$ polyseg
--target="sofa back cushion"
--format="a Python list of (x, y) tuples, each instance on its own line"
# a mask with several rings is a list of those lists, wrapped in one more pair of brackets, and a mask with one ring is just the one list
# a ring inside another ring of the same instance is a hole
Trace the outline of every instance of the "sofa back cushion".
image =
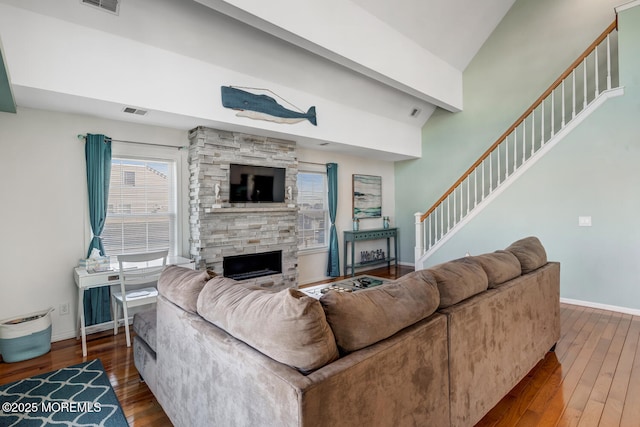
[(287, 289), (277, 292), (246, 287), (229, 278), (218, 277), (209, 281), (201, 292), (197, 302), (198, 314), (231, 335), (275, 360), (295, 368), (304, 373), (312, 371), (338, 358), (339, 354), (332, 331), (327, 322), (320, 302), (295, 289)]
[(437, 286), (434, 276), (425, 270), (418, 270), (389, 283), (380, 286), (351, 293), (346, 293), (331, 291), (323, 295), (320, 300), (325, 312), (327, 320), (333, 331), (337, 345), (341, 352), (346, 353), (352, 352), (373, 344), (391, 336), (397, 332), (431, 315), (437, 308), (439, 304), (439, 295)]
[(466, 257), (440, 264), (428, 269), (436, 279), (438, 288), (440, 295), (440, 301), (439, 308), (446, 308), (483, 291), (488, 288), (488, 277), (479, 263), (473, 261), (470, 257)]
[(500, 284), (508, 281), (521, 275), (521, 266), (517, 257), (510, 252), (499, 250), (492, 253), (484, 254), (476, 256), (470, 257), (471, 260), (480, 264), (487, 276), (488, 280), (488, 287), (493, 288)]
[(166, 267), (161, 274), (157, 284), (159, 293), (184, 310), (193, 313), (197, 313), (197, 299), (206, 282), (210, 280), (212, 276), (211, 272), (193, 270), (183, 267), (172, 265)]
[(547, 257), (545, 249), (538, 238), (533, 236), (531, 236), (519, 240), (513, 243), (508, 247), (505, 250), (514, 254), (518, 259), (521, 265), (522, 274), (525, 274), (535, 270), (547, 264)]

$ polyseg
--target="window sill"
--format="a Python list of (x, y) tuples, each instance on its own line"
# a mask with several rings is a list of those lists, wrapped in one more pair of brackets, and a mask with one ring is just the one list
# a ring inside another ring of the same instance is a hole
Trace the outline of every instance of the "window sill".
[(328, 249), (329, 250), (328, 246), (323, 246), (325, 247), (320, 247), (305, 249), (298, 249), (298, 255), (301, 256), (311, 255), (321, 253), (328, 253)]

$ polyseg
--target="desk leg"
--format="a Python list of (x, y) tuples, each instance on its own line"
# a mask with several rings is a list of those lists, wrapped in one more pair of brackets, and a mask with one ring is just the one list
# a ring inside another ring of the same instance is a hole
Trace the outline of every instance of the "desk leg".
[(83, 357), (87, 357), (86, 333), (85, 319), (84, 312), (84, 288), (79, 287), (78, 300), (78, 313), (80, 325), (80, 329), (82, 344), (82, 351)]
[(387, 265), (389, 270), (391, 264), (391, 260), (390, 245), (390, 237), (387, 237), (387, 251), (386, 255), (388, 259)]

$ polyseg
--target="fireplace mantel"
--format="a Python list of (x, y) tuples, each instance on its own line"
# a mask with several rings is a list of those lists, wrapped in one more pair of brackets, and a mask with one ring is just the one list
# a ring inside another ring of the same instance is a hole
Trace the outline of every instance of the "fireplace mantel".
[(228, 214), (239, 213), (243, 214), (254, 213), (260, 213), (283, 212), (297, 212), (297, 206), (293, 207), (284, 206), (270, 207), (255, 206), (237, 207), (224, 207), (224, 206), (220, 208), (206, 208), (205, 211), (206, 213), (215, 214)]

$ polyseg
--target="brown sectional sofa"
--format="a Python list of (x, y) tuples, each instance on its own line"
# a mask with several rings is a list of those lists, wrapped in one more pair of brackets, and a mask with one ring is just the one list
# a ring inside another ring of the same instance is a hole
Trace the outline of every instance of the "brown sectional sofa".
[(206, 272), (189, 272), (179, 267), (168, 267), (160, 278), (157, 310), (134, 318), (135, 339), (134, 350), (136, 366), (173, 423), (177, 426), (473, 426), (537, 364), (559, 339), (559, 263), (547, 262), (545, 250), (537, 238), (531, 237), (517, 241), (503, 251), (451, 261), (425, 270), (416, 271), (385, 285), (352, 293), (328, 292), (318, 301), (295, 289), (273, 292), (250, 287), (226, 278), (212, 277)]

